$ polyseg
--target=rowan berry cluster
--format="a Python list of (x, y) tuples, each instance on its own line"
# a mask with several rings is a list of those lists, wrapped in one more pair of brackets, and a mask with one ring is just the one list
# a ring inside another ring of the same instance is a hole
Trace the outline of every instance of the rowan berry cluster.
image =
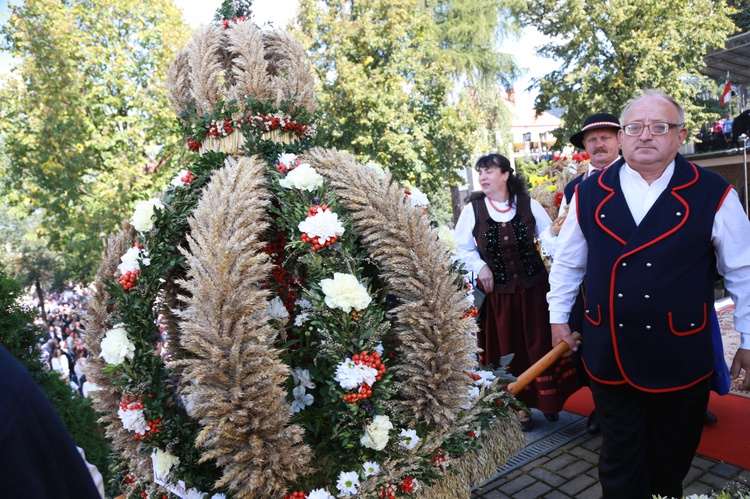
[(230, 117), (225, 117), (223, 122), (219, 121), (213, 121), (209, 126), (208, 135), (213, 137), (222, 136), (226, 136), (234, 132), (234, 128), (231, 121)]
[(462, 315), (462, 319), (467, 318), (475, 317), (479, 314), (479, 310), (477, 307), (473, 306), (473, 307), (468, 308), (464, 314)]
[(195, 179), (196, 178), (194, 174), (188, 170), (186, 174), (181, 177), (180, 176), (180, 180), (185, 184), (188, 185), (192, 183)]
[(135, 282), (140, 272), (138, 269), (132, 271), (128, 271), (121, 275), (118, 281), (125, 291), (129, 291), (135, 287)]
[[(371, 353), (364, 351), (359, 354), (352, 355), (352, 360), (355, 364), (367, 366), (377, 370), (376, 381), (380, 381), (386, 372), (386, 368), (380, 359), (380, 355), (376, 350)], [(348, 394), (343, 396), (343, 400), (348, 403), (354, 403), (372, 397), (372, 387), (366, 383), (363, 383), (360, 387), (359, 392)]]
[(199, 150), (202, 146), (202, 143), (192, 138), (191, 138), (187, 140), (187, 145), (190, 150), (195, 151)]
[(300, 491), (294, 491), (296, 492), (289, 493), (284, 495), (283, 499), (306, 499), (308, 495), (304, 492)]
[(400, 488), (402, 492), (407, 493), (412, 493), (414, 490), (414, 482), (413, 478), (409, 477), (405, 477), (403, 481), (400, 485)]

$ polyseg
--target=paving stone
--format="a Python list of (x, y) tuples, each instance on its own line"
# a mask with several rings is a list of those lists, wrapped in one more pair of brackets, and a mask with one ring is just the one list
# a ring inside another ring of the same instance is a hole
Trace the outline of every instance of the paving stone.
[(518, 492), (512, 496), (513, 498), (524, 499), (534, 499), (543, 497), (547, 493), (551, 490), (551, 487), (541, 482), (536, 482), (529, 487)]
[(569, 465), (576, 460), (575, 456), (568, 454), (561, 454), (561, 455), (553, 459), (546, 463), (545, 468), (546, 468), (552, 471), (556, 471), (561, 469)]
[(578, 497), (578, 493), (586, 489), (596, 482), (593, 478), (587, 475), (581, 475), (574, 478), (558, 489), (565, 493), (569, 494), (575, 497)]
[(564, 477), (570, 479), (580, 475), (584, 474), (593, 467), (593, 464), (587, 461), (583, 460), (579, 460), (574, 462), (562, 469), (557, 472)]
[(537, 468), (543, 466), (550, 461), (550, 457), (546, 455), (533, 460), (521, 467), (522, 472), (528, 472), (529, 470)]
[(707, 473), (701, 477), (699, 481), (703, 483), (707, 484), (712, 487), (716, 491), (720, 491), (726, 483), (727, 479), (723, 477), (718, 476), (711, 473)]
[(720, 462), (709, 470), (711, 473), (728, 479), (737, 475), (742, 469), (738, 467), (724, 462)]
[(691, 466), (694, 466), (703, 470), (707, 470), (712, 467), (716, 464), (716, 462), (696, 455), (693, 459)]
[(563, 483), (567, 481), (567, 478), (563, 477), (544, 468), (536, 468), (538, 469), (531, 470), (530, 474), (539, 480), (554, 487), (558, 486)]
[(588, 488), (580, 492), (576, 495), (576, 499), (602, 499), (602, 492), (601, 485), (597, 480), (595, 484)]
[(682, 483), (691, 483), (697, 480), (707, 472), (703, 469), (693, 466), (692, 465)]
[(714, 491), (711, 486), (704, 483), (699, 482), (695, 482), (684, 488), (683, 493), (686, 496), (695, 494), (700, 495), (702, 494), (709, 495)]
[(527, 487), (537, 480), (530, 475), (524, 474), (513, 480), (506, 483), (503, 487), (503, 492), (507, 494), (512, 494)]
[(498, 490), (494, 490), (482, 497), (485, 499), (511, 499), (511, 497), (504, 494)]
[(594, 452), (582, 446), (573, 447), (569, 452), (574, 455), (591, 463), (598, 464), (599, 456), (598, 452)]
[(563, 493), (558, 490), (553, 490), (548, 494), (544, 496), (544, 499), (571, 499), (571, 496), (568, 495)]

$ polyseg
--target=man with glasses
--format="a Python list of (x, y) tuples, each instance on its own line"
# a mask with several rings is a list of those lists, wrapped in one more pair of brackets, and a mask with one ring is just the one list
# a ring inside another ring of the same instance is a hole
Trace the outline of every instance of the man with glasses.
[(622, 131), (618, 132), (624, 157), (592, 180), (579, 184), (561, 233), (550, 276), (551, 291), (548, 296), (554, 346), (563, 341), (576, 350), (567, 320), (584, 273), (586, 280), (583, 363), (591, 377), (591, 388), (604, 439), (600, 453), (599, 474), (604, 498), (650, 498), (654, 494), (682, 498), (682, 484), (698, 446), (707, 407), (714, 359), (711, 335), (711, 311), (716, 272), (724, 276), (727, 289), (735, 301), (735, 328), (742, 333), (742, 343), (735, 356), (730, 375), (737, 379), (741, 368), (747, 370), (743, 385), (750, 389), (750, 224), (735, 190), (720, 176), (689, 162), (676, 152), (687, 134), (683, 108), (668, 95), (655, 91), (647, 91), (627, 105), (621, 115)]

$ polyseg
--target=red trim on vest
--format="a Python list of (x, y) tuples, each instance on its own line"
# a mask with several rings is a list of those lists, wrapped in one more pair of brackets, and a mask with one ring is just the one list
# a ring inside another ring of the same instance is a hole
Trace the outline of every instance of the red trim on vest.
[(675, 328), (673, 322), (673, 316), (672, 312), (668, 312), (669, 323), (670, 331), (677, 336), (687, 336), (695, 333), (705, 328), (706, 323), (707, 319), (707, 314), (706, 312), (707, 310), (705, 302), (703, 305), (704, 319), (702, 325), (694, 329), (683, 332), (678, 332)]

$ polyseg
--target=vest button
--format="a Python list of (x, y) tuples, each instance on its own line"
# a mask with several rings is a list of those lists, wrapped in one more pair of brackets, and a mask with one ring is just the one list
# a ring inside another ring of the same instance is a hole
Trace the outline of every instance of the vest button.
[(681, 212), (676, 212), (676, 216), (680, 217), (682, 215)]
[(604, 214), (600, 214), (600, 218), (606, 218), (606, 215)]
[(646, 299), (650, 299), (650, 295), (644, 295), (645, 300)]
[(626, 267), (627, 265), (626, 261), (625, 263), (624, 261), (622, 264), (622, 267)]
[(619, 297), (617, 298), (622, 298), (623, 296), (622, 292), (621, 294), (620, 292), (617, 296)]
[(503, 239), (507, 241), (509, 238), (508, 236), (504, 236), (504, 238)]
[(517, 274), (513, 274), (513, 278), (515, 279), (519, 277), (518, 276)]
[(648, 324), (646, 327), (647, 330), (650, 330), (651, 328), (650, 324), (649, 326)]
[(651, 263), (647, 263), (646, 266), (646, 267), (650, 267), (653, 265)]
[(585, 312), (587, 314), (591, 313), (590, 312), (590, 310), (586, 309)]
[(507, 226), (507, 223), (501, 223), (503, 224), (500, 226), (505, 227)]
[(695, 325), (696, 324), (692, 323), (691, 322), (690, 327), (695, 327)]
[(619, 328), (623, 328), (625, 326), (621, 323), (619, 324), (618, 325)]

